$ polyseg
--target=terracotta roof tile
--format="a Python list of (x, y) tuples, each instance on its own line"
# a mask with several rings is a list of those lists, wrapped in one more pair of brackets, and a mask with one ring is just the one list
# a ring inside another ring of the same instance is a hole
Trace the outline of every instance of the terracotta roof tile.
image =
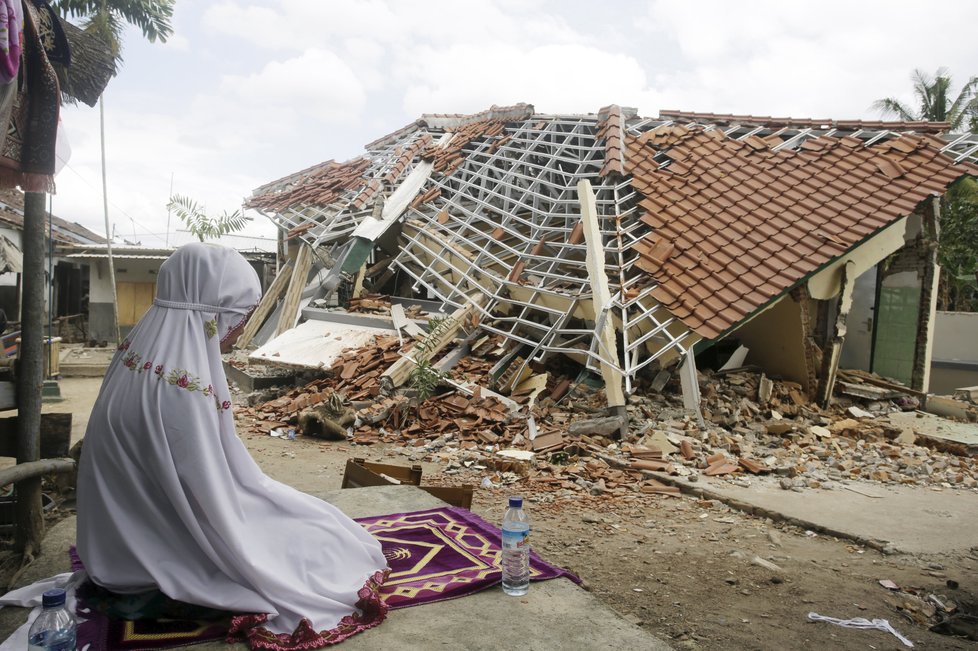
[[(643, 221), (654, 229), (650, 239), (674, 243), (676, 248), (662, 263), (650, 262), (645, 255), (641, 267), (659, 283), (652, 295), (693, 331), (706, 338), (715, 338), (811, 273), (898, 218), (911, 212), (932, 194), (945, 192), (949, 183), (965, 174), (978, 175), (978, 166), (955, 163), (939, 152), (940, 140), (903, 136), (869, 147), (856, 138), (821, 137), (808, 140), (802, 149), (773, 152), (756, 139), (746, 144), (694, 126), (666, 125), (637, 137), (625, 136), (633, 185), (642, 195)], [(662, 169), (651, 158), (661, 153), (674, 161)]]

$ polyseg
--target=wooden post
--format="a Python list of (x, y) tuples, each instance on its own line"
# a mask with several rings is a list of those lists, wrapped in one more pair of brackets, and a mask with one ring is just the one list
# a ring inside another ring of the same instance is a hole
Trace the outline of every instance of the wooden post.
[[(578, 183), (579, 201), (581, 205), (584, 238), (587, 246), (586, 261), (592, 292), (593, 308), (596, 320), (611, 306), (611, 297), (604, 265), (604, 249), (599, 226), (595, 197), (589, 181), (583, 180)], [(621, 376), (612, 365), (602, 361), (600, 365), (609, 407), (627, 417)], [(596, 333), (600, 340), (600, 348), (603, 353), (602, 357), (617, 360), (618, 356), (613, 320), (609, 313), (600, 332)]]
[(239, 349), (247, 347), (276, 304), (279, 296), (286, 286), (291, 275), (293, 261), (289, 259), (279, 272), (253, 313), (234, 346)]
[(911, 387), (926, 394), (929, 389), (930, 370), (933, 354), (933, 341), (940, 271), (937, 253), (940, 234), (940, 197), (935, 197), (931, 200), (932, 208), (929, 214), (925, 209), (923, 216), (923, 271), (918, 311), (917, 334), (915, 342), (914, 361), (911, 379)]
[(300, 244), (295, 266), (293, 270), (283, 304), (278, 325), (275, 332), (275, 337), (290, 329), (294, 326), (302, 291), (305, 287), (312, 261), (312, 254), (311, 249), (308, 245)]
[(695, 414), (699, 426), (705, 429), (706, 425), (700, 406), (701, 396), (698, 383), (698, 374), (695, 363), (695, 356), (692, 348), (690, 348), (680, 368), (680, 377), (684, 404), (684, 408), (689, 412)]
[[(44, 249), (45, 193), (28, 192), (25, 196), (23, 239), (24, 264), (23, 283), (23, 302), (20, 364), (17, 372), (18, 390), (18, 430), (17, 463), (37, 462), (40, 458), (40, 429), (43, 379)], [(17, 484), (15, 549), (27, 557), (36, 557), (40, 551), (44, 528), (41, 494), (41, 476), (32, 476)]]
[(840, 283), (841, 289), (837, 315), (828, 349), (824, 352), (817, 396), (819, 405), (824, 409), (829, 406), (836, 379), (841, 352), (846, 333), (846, 321), (853, 302), (853, 289), (855, 281), (855, 263), (850, 259), (841, 269), (841, 276)]

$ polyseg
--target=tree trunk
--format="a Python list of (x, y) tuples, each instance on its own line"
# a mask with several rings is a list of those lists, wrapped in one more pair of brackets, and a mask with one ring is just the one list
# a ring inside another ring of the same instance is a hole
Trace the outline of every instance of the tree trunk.
[[(18, 394), (18, 443), (17, 463), (38, 462), (40, 450), (40, 429), (44, 358), (43, 339), (44, 287), (44, 240), (45, 194), (29, 192), (25, 197), (23, 240), (23, 306), (19, 366), (17, 370)], [(40, 551), (44, 530), (43, 514), (41, 500), (41, 477), (33, 477), (17, 484), (15, 549), (28, 557), (35, 557)]]

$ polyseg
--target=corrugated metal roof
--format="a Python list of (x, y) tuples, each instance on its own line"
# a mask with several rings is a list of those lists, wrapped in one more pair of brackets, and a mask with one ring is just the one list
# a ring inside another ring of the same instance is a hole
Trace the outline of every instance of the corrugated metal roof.
[[(113, 259), (135, 259), (158, 260), (165, 260), (170, 256), (166, 255), (153, 255), (119, 252), (114, 250), (112, 255)], [(71, 258), (87, 258), (108, 259), (107, 253), (89, 253), (77, 253), (69, 254), (64, 257)]]

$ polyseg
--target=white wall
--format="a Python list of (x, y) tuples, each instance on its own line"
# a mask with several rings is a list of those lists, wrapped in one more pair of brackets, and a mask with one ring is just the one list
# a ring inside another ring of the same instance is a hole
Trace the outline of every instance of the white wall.
[(965, 361), (978, 363), (978, 312), (951, 312), (937, 311), (936, 316), (933, 356), (935, 361)]

